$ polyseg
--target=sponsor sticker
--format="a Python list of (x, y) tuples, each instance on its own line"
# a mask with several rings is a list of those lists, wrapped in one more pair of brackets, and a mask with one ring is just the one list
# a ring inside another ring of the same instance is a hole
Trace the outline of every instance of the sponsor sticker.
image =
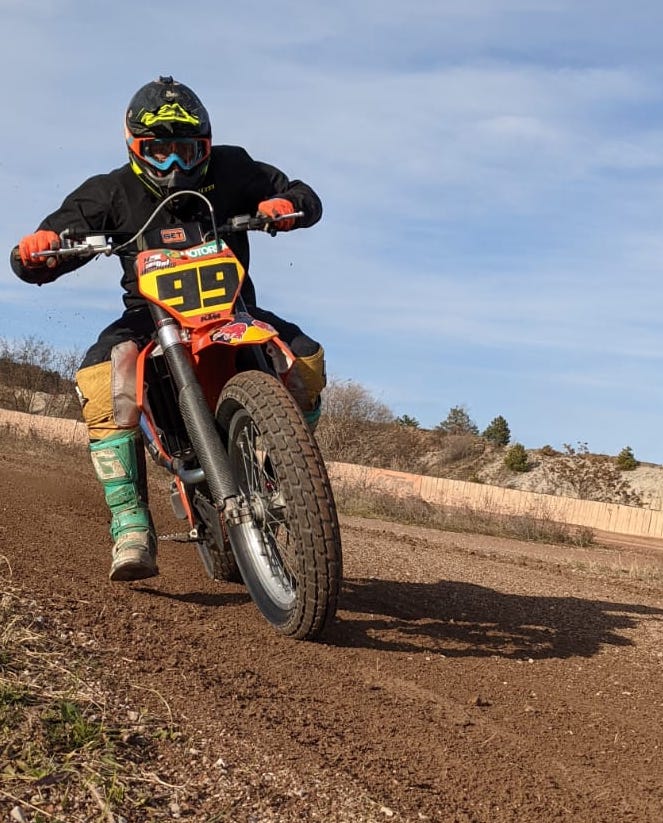
[(186, 242), (186, 234), (183, 228), (171, 228), (169, 229), (162, 229), (160, 233), (162, 241), (167, 244)]
[[(214, 242), (208, 244), (187, 250), (187, 256), (191, 258), (196, 258), (213, 254), (217, 252), (217, 244)], [(225, 248), (225, 244), (221, 242), (220, 249)]]

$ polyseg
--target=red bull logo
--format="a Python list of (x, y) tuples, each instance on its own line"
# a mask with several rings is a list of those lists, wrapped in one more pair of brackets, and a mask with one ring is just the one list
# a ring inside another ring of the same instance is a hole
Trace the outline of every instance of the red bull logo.
[(276, 334), (276, 330), (273, 326), (266, 322), (257, 320), (253, 320), (252, 325), (256, 326), (256, 327), (269, 332)]
[(212, 334), (211, 339), (215, 342), (219, 341), (224, 342), (230, 342), (242, 339), (248, 328), (248, 324), (243, 322), (234, 322), (228, 324), (217, 330)]

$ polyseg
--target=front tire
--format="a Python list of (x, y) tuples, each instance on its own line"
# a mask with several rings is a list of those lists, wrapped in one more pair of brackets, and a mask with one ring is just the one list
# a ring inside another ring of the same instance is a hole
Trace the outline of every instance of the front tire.
[(293, 638), (312, 640), (319, 636), (334, 618), (342, 577), (342, 554), (339, 525), (330, 484), (320, 451), (292, 397), (278, 379), (259, 371), (237, 373), (224, 387), (217, 410), (217, 420), (226, 437), (231, 468), (240, 490), (240, 502), (251, 514), (249, 523), (228, 527), (237, 564), (250, 595), (267, 620), (282, 634)]

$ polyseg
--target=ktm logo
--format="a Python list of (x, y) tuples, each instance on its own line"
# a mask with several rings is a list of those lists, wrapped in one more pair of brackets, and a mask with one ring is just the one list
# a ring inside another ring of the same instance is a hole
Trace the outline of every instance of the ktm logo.
[(178, 243), (186, 241), (186, 232), (181, 228), (174, 228), (172, 229), (162, 229), (160, 233), (162, 241), (167, 244)]

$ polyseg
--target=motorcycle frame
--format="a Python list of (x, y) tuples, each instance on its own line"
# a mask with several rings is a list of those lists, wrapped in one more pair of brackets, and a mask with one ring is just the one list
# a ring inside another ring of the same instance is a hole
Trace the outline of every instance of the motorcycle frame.
[[(218, 508), (224, 510), (227, 500), (238, 493), (233, 484), (228, 482), (230, 476), (225, 449), (215, 423), (214, 414), (223, 386), (237, 372), (236, 361), (237, 351), (242, 348), (252, 348), (260, 370), (275, 374), (283, 381), (295, 361), (295, 356), (273, 327), (254, 319), (246, 309), (238, 288), (232, 298), (230, 309), (205, 322), (187, 318), (174, 308), (154, 299), (150, 293), (141, 289), (141, 277), (137, 270), (139, 289), (149, 304), (156, 328), (156, 336), (139, 352), (136, 365), (136, 400), (140, 416), (140, 427), (150, 454), (155, 462), (173, 475), (177, 491), (190, 528), (195, 528), (196, 522), (186, 486), (207, 480)], [(163, 355), (176, 395), (174, 400), (178, 404), (189, 439), (202, 469), (186, 469), (166, 448), (149, 401), (146, 374), (150, 357)], [(274, 345), (282, 368), (270, 367), (262, 347), (266, 344)], [(238, 328), (237, 324), (246, 325), (245, 331), (229, 335), (225, 330)], [(211, 448), (213, 454), (210, 459), (206, 451)], [(240, 287), (244, 277), (243, 269), (240, 278)], [(206, 413), (200, 408), (203, 401)], [(213, 257), (205, 261), (213, 262)]]

